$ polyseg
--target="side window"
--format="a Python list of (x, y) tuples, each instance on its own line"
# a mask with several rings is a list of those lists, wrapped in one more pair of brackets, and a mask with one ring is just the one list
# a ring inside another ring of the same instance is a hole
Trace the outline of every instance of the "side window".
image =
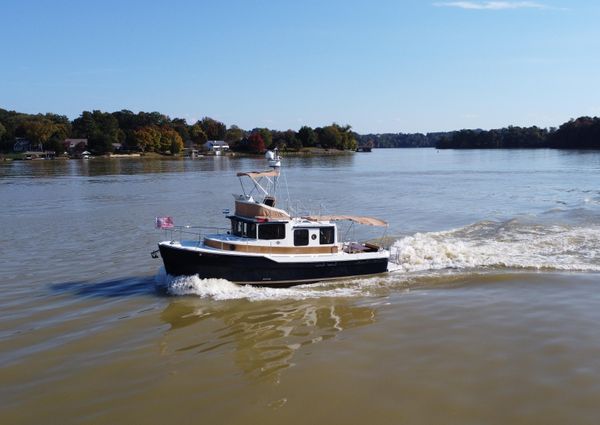
[(320, 243), (321, 244), (333, 244), (334, 242), (334, 237), (335, 231), (334, 227), (323, 227), (319, 229)]
[(236, 220), (231, 220), (231, 233), (235, 236), (242, 236), (242, 231), (241, 227), (242, 223), (240, 221)]
[(285, 239), (285, 224), (260, 224), (258, 230), (258, 238), (268, 240), (281, 239)]
[(308, 245), (309, 241), (309, 233), (308, 229), (297, 229), (295, 230), (294, 231), (294, 245), (297, 246), (304, 246)]
[(246, 237), (256, 239), (256, 224), (254, 223), (247, 223), (246, 226), (246, 233), (245, 235)]
[(249, 223), (237, 220), (231, 220), (231, 233), (235, 236), (251, 238), (256, 238), (256, 223)]

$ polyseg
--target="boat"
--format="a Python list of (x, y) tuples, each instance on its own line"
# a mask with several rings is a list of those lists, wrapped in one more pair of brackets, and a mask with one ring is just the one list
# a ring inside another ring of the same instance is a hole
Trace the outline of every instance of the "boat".
[(243, 193), (234, 195), (235, 211), (225, 217), (230, 220), (230, 227), (219, 231), (191, 226), (174, 226), (170, 216), (165, 231), (170, 232), (170, 238), (159, 243), (158, 250), (153, 252), (153, 257), (157, 258), (160, 252), (167, 275), (176, 276), (196, 275), (200, 278), (219, 278), (240, 284), (266, 286), (289, 286), (358, 276), (373, 275), (387, 272), (389, 253), (380, 243), (351, 241), (341, 241), (337, 222), (346, 221), (351, 225), (358, 224), (388, 228), (385, 221), (371, 217), (347, 215), (292, 214), (287, 210), (278, 207), (277, 196), (278, 181), (281, 174), (281, 158), (276, 152), (268, 151), (266, 155), (269, 167), (266, 171), (238, 172)]

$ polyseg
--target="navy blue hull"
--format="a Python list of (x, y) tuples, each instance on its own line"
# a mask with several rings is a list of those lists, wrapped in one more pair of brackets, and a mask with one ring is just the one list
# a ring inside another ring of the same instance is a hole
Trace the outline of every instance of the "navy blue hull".
[(298, 263), (278, 263), (267, 258), (258, 256), (228, 255), (195, 252), (175, 247), (159, 245), (160, 252), (167, 273), (172, 276), (191, 275), (197, 275), (201, 278), (220, 278), (243, 284), (256, 284), (264, 286), (287, 286), (345, 277), (375, 274), (387, 272), (387, 258), (369, 259), (359, 259), (351, 261), (333, 261)]

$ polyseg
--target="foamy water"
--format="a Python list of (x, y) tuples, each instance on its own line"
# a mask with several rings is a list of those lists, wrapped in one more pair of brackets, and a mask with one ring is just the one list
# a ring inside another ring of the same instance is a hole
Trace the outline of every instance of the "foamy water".
[(408, 272), (448, 269), (466, 270), (470, 269), (489, 268), (526, 269), (568, 271), (600, 271), (600, 226), (576, 227), (565, 225), (540, 225), (524, 224), (515, 219), (507, 222), (481, 222), (463, 228), (442, 232), (420, 233), (396, 241), (391, 248), (394, 270)]
[(226, 300), (245, 299), (253, 301), (274, 300), (299, 300), (315, 298), (342, 297), (355, 297), (368, 295), (370, 290), (376, 290), (385, 284), (385, 278), (371, 278), (342, 280), (335, 282), (326, 282), (282, 288), (259, 287), (248, 285), (239, 285), (224, 279), (202, 279), (197, 276), (185, 276), (175, 277), (166, 275), (163, 268), (156, 278), (156, 283), (159, 288), (166, 290), (168, 294), (176, 296), (191, 295), (218, 300)]

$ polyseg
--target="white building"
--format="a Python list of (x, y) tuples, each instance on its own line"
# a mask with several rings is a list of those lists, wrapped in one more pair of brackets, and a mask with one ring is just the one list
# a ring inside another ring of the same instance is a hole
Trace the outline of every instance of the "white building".
[(211, 151), (217, 153), (215, 154), (219, 154), (224, 151), (229, 151), (229, 145), (224, 141), (207, 141), (203, 146), (207, 151)]

